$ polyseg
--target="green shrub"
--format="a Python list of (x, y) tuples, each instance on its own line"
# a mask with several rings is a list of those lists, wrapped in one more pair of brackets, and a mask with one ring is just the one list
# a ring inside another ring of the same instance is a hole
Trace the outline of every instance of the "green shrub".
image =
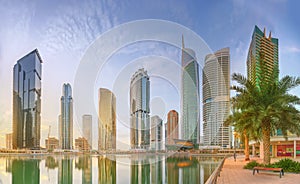
[(292, 159), (284, 158), (286, 159), (282, 159), (277, 162), (276, 162), (272, 164), (271, 163), (272, 167), (277, 168), (284, 168), (282, 169), (286, 172), (290, 172), (299, 173), (300, 171), (300, 163), (296, 161), (290, 160)]
[(244, 168), (245, 169), (252, 169), (257, 166), (260, 166), (270, 168), (283, 168), (284, 172), (287, 172), (300, 173), (300, 163), (296, 161), (291, 160), (291, 159), (286, 158), (279, 160), (279, 161), (272, 164), (268, 164), (266, 165), (255, 162), (257, 161), (252, 161), (245, 165)]
[(255, 161), (252, 161), (248, 163), (242, 168), (247, 169), (252, 169), (257, 166), (261, 166), (263, 165)]

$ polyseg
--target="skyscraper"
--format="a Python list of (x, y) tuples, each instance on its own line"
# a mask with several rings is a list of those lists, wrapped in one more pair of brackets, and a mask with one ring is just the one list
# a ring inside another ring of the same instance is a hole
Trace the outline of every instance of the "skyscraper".
[(151, 149), (156, 150), (162, 150), (162, 146), (163, 132), (163, 124), (162, 119), (158, 116), (156, 115), (151, 117)]
[(99, 145), (98, 147), (99, 151), (114, 150), (116, 149), (116, 98), (114, 94), (109, 90), (104, 88), (100, 88), (99, 91)]
[(278, 70), (278, 39), (276, 38), (272, 38), (271, 36), (271, 32), (270, 32), (268, 37), (266, 37), (266, 33), (265, 28), (263, 32), (256, 26), (255, 27), (252, 36), (252, 38), (248, 52), (247, 61), (247, 71), (248, 79), (249, 79), (257, 84), (258, 84), (259, 80), (259, 74), (261, 70), (260, 62), (259, 59), (261, 59), (265, 62), (267, 67), (267, 71), (271, 74), (275, 68), (276, 69)]
[(73, 102), (71, 85), (67, 83), (68, 84), (63, 84), (61, 102), (61, 112), (59, 120), (60, 121), (59, 136), (60, 145), (61, 149), (73, 149)]
[(149, 116), (150, 110), (149, 106), (150, 92), (150, 84), (149, 77), (146, 70), (145, 72), (144, 68), (140, 69), (132, 76), (130, 84), (130, 102), (131, 130), (130, 135), (131, 149), (149, 149), (150, 143), (150, 120)]
[(166, 136), (167, 145), (171, 145), (175, 144), (174, 139), (178, 139), (179, 137), (178, 128), (179, 130), (178, 123), (178, 112), (174, 110), (170, 110), (172, 111), (169, 111), (168, 115), (167, 124), (167, 138)]
[(184, 40), (182, 36), (182, 77), (181, 110), (182, 111), (181, 115), (181, 138), (187, 140), (192, 140), (194, 144), (198, 142), (200, 129), (199, 128), (200, 109), (199, 90), (199, 67), (196, 58), (195, 52), (191, 49), (185, 48), (184, 44)]
[(223, 147), (230, 147), (230, 134), (228, 126), (223, 126), (223, 124), (230, 112), (230, 53), (229, 48), (224, 48), (212, 54), (207, 55), (205, 59), (205, 64), (203, 70), (203, 123), (204, 145), (217, 145)]
[(37, 48), (31, 52), (17, 61), (17, 64), (14, 65), (13, 74), (13, 149), (30, 148), (39, 148), (40, 146), (41, 109), (41, 87), (42, 65), (42, 60)]
[(84, 137), (88, 142), (90, 149), (92, 149), (92, 115), (83, 115), (82, 118), (83, 134)]

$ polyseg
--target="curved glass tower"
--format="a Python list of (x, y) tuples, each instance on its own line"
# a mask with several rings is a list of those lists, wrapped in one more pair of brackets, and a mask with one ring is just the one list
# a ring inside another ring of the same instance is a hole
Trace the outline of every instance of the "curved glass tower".
[(182, 111), (181, 118), (181, 138), (187, 140), (191, 140), (195, 144), (199, 142), (198, 136), (200, 131), (199, 128), (200, 106), (199, 93), (199, 66), (197, 62), (195, 52), (191, 49), (184, 47), (184, 41), (182, 37), (182, 76), (181, 111)]
[(114, 150), (116, 149), (116, 98), (114, 94), (109, 90), (104, 88), (100, 88), (99, 91), (99, 141), (99, 145), (98, 147), (99, 151)]
[(230, 53), (229, 48), (224, 48), (212, 54), (207, 55), (205, 59), (205, 64), (203, 70), (203, 123), (204, 145), (214, 145), (224, 147), (230, 147), (230, 130), (228, 126), (224, 126), (223, 124), (230, 112)]
[(140, 69), (132, 76), (130, 86), (130, 102), (131, 130), (130, 135), (131, 149), (149, 149), (150, 145), (150, 119), (149, 115), (150, 111), (149, 105), (150, 93), (150, 84), (149, 77), (146, 70), (145, 72), (144, 68)]

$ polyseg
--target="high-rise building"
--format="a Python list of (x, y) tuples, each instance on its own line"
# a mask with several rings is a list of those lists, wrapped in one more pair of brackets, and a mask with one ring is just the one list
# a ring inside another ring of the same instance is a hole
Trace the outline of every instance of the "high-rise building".
[(42, 60), (37, 48), (31, 52), (17, 61), (17, 64), (14, 65), (13, 74), (13, 149), (30, 148), (40, 148), (40, 138), (41, 116), (41, 87), (42, 65)]
[(63, 149), (73, 149), (73, 102), (71, 85), (69, 84), (63, 84), (62, 92), (63, 94), (61, 98), (61, 112), (59, 120), (60, 121), (59, 124), (60, 125), (59, 130), (60, 130), (59, 134), (60, 148)]
[(6, 149), (12, 149), (12, 133), (8, 133), (7, 135), (6, 133)]
[(203, 123), (204, 145), (215, 145), (223, 147), (230, 147), (230, 128), (223, 125), (228, 116), (230, 112), (230, 52), (229, 48), (224, 48), (212, 54), (210, 54), (205, 57), (205, 64), (203, 70)]
[(130, 119), (131, 123), (130, 132), (130, 137), (131, 149), (149, 149), (150, 145), (150, 119), (149, 115), (150, 111), (149, 105), (150, 95), (150, 84), (149, 77), (146, 70), (145, 72), (144, 68), (140, 69), (132, 76), (130, 84), (130, 114), (131, 118)]
[(166, 137), (167, 145), (173, 145), (175, 144), (174, 139), (178, 139), (179, 138), (179, 134), (178, 120), (178, 112), (174, 110), (170, 110), (168, 114), (167, 125)]
[(158, 116), (156, 115), (151, 117), (151, 149), (154, 150), (162, 150), (163, 128), (163, 123), (162, 119)]
[(116, 149), (116, 98), (114, 94), (109, 90), (104, 88), (100, 88), (99, 91), (99, 140), (98, 144), (99, 143), (98, 147), (99, 151), (114, 150)]
[(185, 48), (184, 44), (184, 40), (182, 36), (182, 84), (181, 89), (182, 87), (181, 100), (181, 138), (187, 140), (191, 140), (195, 144), (199, 142), (199, 136), (200, 130), (199, 126), (200, 114), (200, 109), (199, 86), (199, 66), (196, 59), (196, 55), (194, 51), (189, 48)]
[(90, 150), (92, 149), (92, 115), (83, 115), (82, 118), (83, 134), (83, 136), (88, 142)]
[(271, 36), (271, 32), (270, 32), (268, 37), (266, 37), (266, 33), (265, 28), (262, 32), (256, 25), (255, 27), (252, 36), (252, 38), (248, 52), (247, 61), (247, 71), (248, 79), (249, 79), (257, 84), (258, 84), (259, 80), (260, 70), (261, 72), (260, 59), (261, 59), (265, 62), (267, 67), (267, 71), (271, 74), (275, 68), (276, 69), (278, 70), (279, 65), (278, 64), (278, 39), (276, 38), (272, 38)]

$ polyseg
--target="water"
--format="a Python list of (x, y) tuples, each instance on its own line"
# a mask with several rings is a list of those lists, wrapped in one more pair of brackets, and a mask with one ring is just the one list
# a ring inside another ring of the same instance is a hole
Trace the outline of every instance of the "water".
[(109, 184), (120, 183), (159, 183), (198, 183), (203, 184), (208, 178), (217, 166), (221, 159), (220, 157), (209, 157), (197, 156), (179, 155), (175, 156), (157, 155), (120, 155), (98, 156), (70, 156), (62, 155), (26, 157), (16, 156), (0, 156), (0, 184), (30, 184), (67, 184), (72, 183), (76, 184), (80, 183), (84, 184), (97, 183)]

